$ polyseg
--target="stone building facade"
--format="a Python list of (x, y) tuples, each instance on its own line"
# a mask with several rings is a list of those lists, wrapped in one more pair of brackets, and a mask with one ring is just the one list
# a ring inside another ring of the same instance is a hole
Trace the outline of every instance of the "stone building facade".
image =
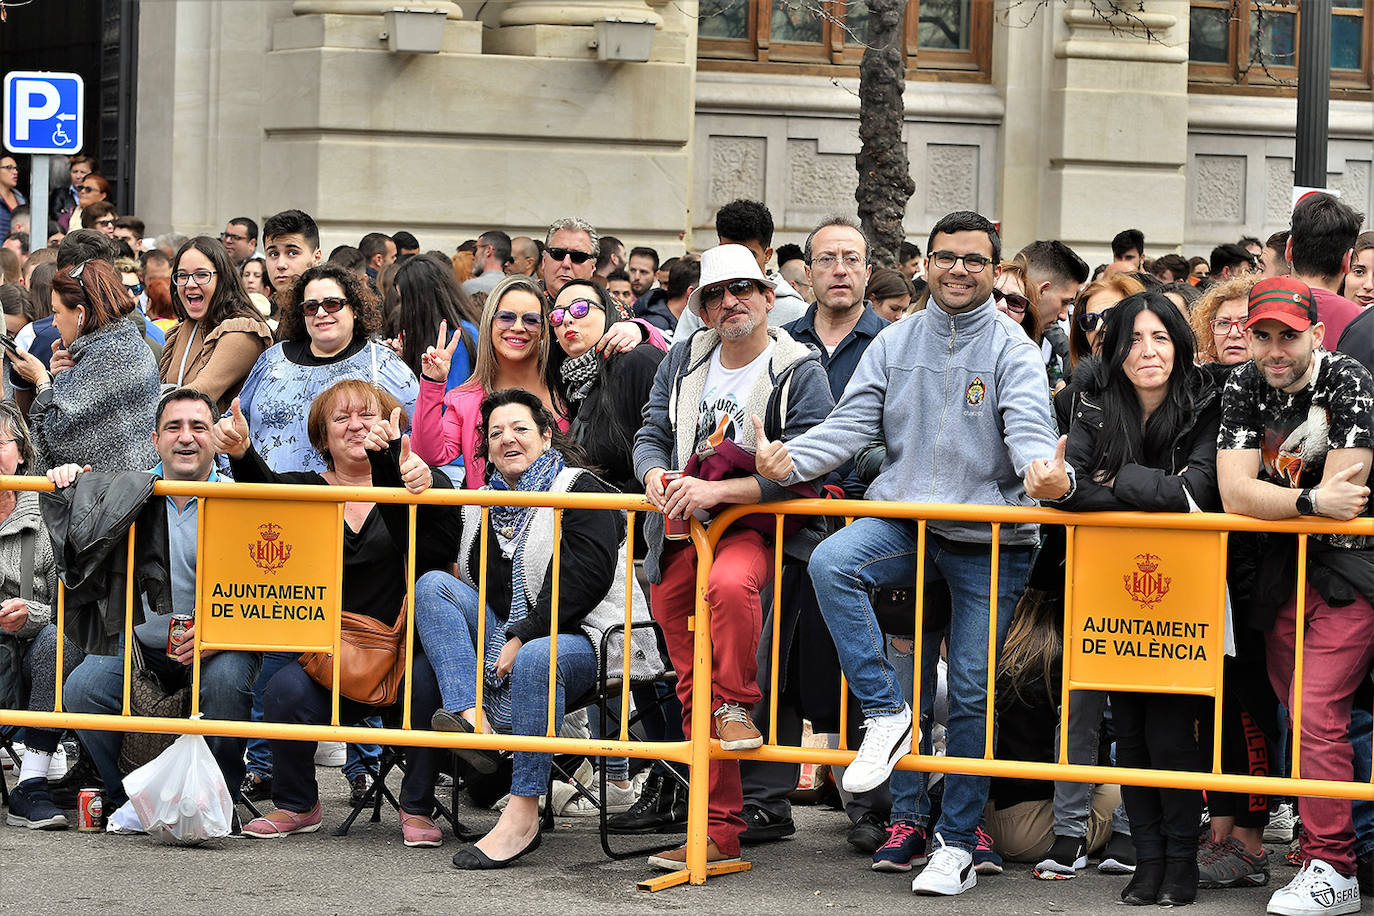
[[(425, 247), (448, 248), (491, 227), (536, 234), (550, 218), (577, 213), (625, 241), (670, 251), (711, 244), (715, 207), (740, 195), (764, 200), (776, 215), (779, 241), (796, 240), (824, 213), (853, 212), (858, 126), (857, 66), (863, 31), (863, 0), (519, 0), (397, 3), (390, 0), (168, 0), (145, 6), (139, 22), (137, 210), (148, 222), (185, 232), (220, 231), (228, 217), (299, 206), (319, 218), (326, 249), (375, 229), (413, 231)], [(1254, 0), (1147, 0), (1140, 14), (1107, 17), (1093, 0), (909, 0), (906, 28), (905, 141), (916, 186), (905, 221), (909, 235), (921, 243), (935, 217), (954, 208), (973, 208), (1001, 221), (1008, 246), (1055, 236), (1100, 261), (1114, 232), (1131, 225), (1144, 230), (1151, 254), (1176, 249), (1192, 254), (1247, 233), (1262, 236), (1286, 225), (1296, 117), (1291, 22)], [(1374, 212), (1371, 0), (1338, 0), (1327, 180), (1358, 208)], [(438, 9), (438, 53), (389, 51), (386, 12), (401, 5)], [(649, 35), (646, 60), (612, 60), (607, 22)]]

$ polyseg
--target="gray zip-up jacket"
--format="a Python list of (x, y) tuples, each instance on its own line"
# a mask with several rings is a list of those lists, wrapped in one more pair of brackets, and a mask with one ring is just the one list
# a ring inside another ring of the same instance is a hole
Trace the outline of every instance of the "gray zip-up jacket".
[[(839, 403), (825, 421), (787, 444), (795, 469), (785, 483), (815, 479), (854, 457), (880, 430), (887, 444), (886, 459), (865, 497), (872, 500), (959, 504), (1035, 506), (1036, 502), (1025, 494), (1022, 478), (1032, 459), (1053, 457), (1058, 441), (1050, 407), (1046, 370), (1038, 349), (1015, 322), (999, 312), (991, 299), (959, 316), (947, 313), (932, 300), (927, 309), (901, 319), (879, 333), (863, 355)], [(957, 521), (930, 521), (928, 529), (953, 541), (990, 544), (991, 526)], [(1001, 544), (1032, 545), (1038, 541), (1037, 525), (1002, 525)]]

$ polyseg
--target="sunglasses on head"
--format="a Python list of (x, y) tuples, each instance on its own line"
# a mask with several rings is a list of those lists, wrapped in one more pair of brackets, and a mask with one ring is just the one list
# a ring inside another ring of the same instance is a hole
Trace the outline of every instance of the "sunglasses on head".
[(600, 304), (589, 299), (576, 299), (564, 307), (555, 308), (550, 315), (551, 326), (558, 327), (569, 317), (576, 319), (581, 319), (586, 317), (592, 307), (600, 308)]
[(536, 334), (542, 329), (543, 319), (539, 313), (527, 312), (518, 315), (514, 311), (506, 310), (496, 311), (493, 322), (499, 330), (508, 330), (515, 326), (518, 320), (526, 330)]
[(994, 288), (991, 293), (995, 301), (1003, 303), (1009, 313), (1024, 314), (1029, 306), (1029, 301), (1026, 297), (1019, 294), (1006, 292), (1000, 289)]
[(1077, 321), (1080, 327), (1086, 332), (1094, 332), (1105, 320), (1107, 312), (1103, 311), (1101, 312), (1087, 312), (1077, 316)]
[(328, 314), (335, 314), (348, 304), (347, 299), (338, 297), (330, 297), (319, 300), (304, 300), (301, 305), (305, 316), (314, 316), (321, 310)]
[(588, 252), (570, 249), (553, 247), (545, 248), (545, 253), (554, 261), (562, 261), (570, 258), (573, 264), (581, 265), (596, 256)]
[(724, 295), (727, 290), (737, 299), (743, 299), (753, 294), (757, 288), (754, 281), (747, 279), (738, 279), (709, 287), (701, 291), (700, 300), (702, 308), (706, 310), (713, 309), (723, 302)]

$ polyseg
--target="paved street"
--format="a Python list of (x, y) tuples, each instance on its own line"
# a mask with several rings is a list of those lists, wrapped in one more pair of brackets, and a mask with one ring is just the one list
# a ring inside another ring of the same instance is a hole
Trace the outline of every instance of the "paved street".
[[(651, 895), (636, 891), (635, 882), (652, 874), (641, 859), (611, 863), (601, 853), (592, 820), (563, 820), (534, 856), (506, 872), (460, 873), (449, 864), (458, 842), (450, 838), (442, 849), (405, 849), (393, 812), (376, 825), (361, 820), (346, 839), (329, 835), (345, 811), (346, 787), (337, 770), (318, 770), (326, 800), (325, 831), (279, 841), (231, 840), (211, 848), (183, 849), (162, 846), (145, 837), (32, 832), (0, 825), (0, 913), (87, 913), (91, 912), (356, 914), (621, 913), (691, 911), (727, 914), (914, 911), (1007, 916), (1104, 913), (1115, 907), (1125, 879), (1088, 873), (1074, 881), (1043, 882), (1032, 879), (1028, 866), (1011, 866), (1003, 875), (981, 879), (976, 890), (949, 901), (912, 896), (909, 877), (876, 874), (844, 844), (844, 816), (829, 809), (797, 807), (798, 835), (790, 840), (745, 850), (754, 870), (713, 880), (704, 887), (682, 887)], [(1202, 893), (1195, 914), (1262, 914), (1269, 888)], [(473, 827), (491, 823), (491, 813), (463, 814)], [(1294, 871), (1285, 865), (1275, 869), (1275, 882), (1286, 882)]]

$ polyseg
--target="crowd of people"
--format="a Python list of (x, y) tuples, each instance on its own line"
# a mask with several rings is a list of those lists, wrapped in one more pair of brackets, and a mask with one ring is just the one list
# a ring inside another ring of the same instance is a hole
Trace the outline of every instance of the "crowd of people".
[[(407, 574), (416, 578), (412, 720), (441, 732), (537, 735), (593, 689), (602, 651), (630, 651), (638, 684), (675, 670), (666, 713), (645, 723), (651, 738), (677, 739), (691, 727), (697, 551), (669, 531), (733, 505), (822, 496), (905, 502), (1159, 512), (1234, 512), (1265, 519), (1368, 517), (1374, 426), (1374, 238), (1351, 207), (1325, 194), (1303, 199), (1287, 232), (1216, 247), (1207, 259), (1148, 253), (1142, 232), (1124, 230), (1097, 271), (1057, 239), (1004, 253), (997, 227), (976, 212), (951, 212), (889, 265), (876, 265), (858, 222), (827, 217), (801, 243), (773, 247), (773, 217), (761, 202), (734, 200), (716, 213), (716, 246), (666, 259), (564, 217), (539, 240), (492, 229), (450, 254), (424, 251), (411, 233), (371, 233), (324, 256), (315, 220), (299, 210), (229, 220), (222, 236), (145, 238), (141, 221), (114, 212), (107, 184), (82, 156), (49, 202), (49, 246), (32, 250), (10, 157), (0, 162), (4, 247), (22, 265), (6, 299), (6, 398), (0, 402), (0, 474), (47, 474), (55, 496), (0, 491), (0, 705), (50, 711), (60, 638), (65, 710), (118, 714), (127, 651), (170, 692), (190, 686), (195, 639), (166, 655), (169, 618), (196, 608), (197, 498), (151, 496), (153, 479), (643, 495), (657, 512), (584, 511), (495, 506), (485, 520), (475, 507), (421, 505), (412, 546), (404, 506), (349, 501), (344, 508), (342, 610), (382, 633), (404, 627)], [(1297, 837), (1295, 878), (1270, 897), (1272, 914), (1353, 913), (1374, 886), (1374, 804), (894, 770), (906, 752), (981, 758), (991, 702), (998, 759), (1069, 763), (1184, 771), (1210, 768), (1211, 708), (1194, 696), (1073, 690), (1061, 711), (1065, 541), (1062, 527), (859, 517), (849, 526), (794, 516), (777, 544), (772, 517), (750, 516), (720, 538), (709, 576), (712, 734), (727, 751), (757, 748), (773, 725), (782, 744), (800, 744), (803, 727), (839, 740), (841, 675), (848, 686), (853, 762), (834, 771), (853, 846), (880, 872), (911, 872), (916, 894), (959, 895), (1010, 860), (1029, 863), (1037, 879), (1071, 879), (1088, 865), (1130, 877), (1120, 896), (1128, 904), (1187, 905), (1201, 888), (1266, 885), (1272, 870), (1265, 839)], [(1307, 778), (1370, 779), (1374, 537), (1323, 533), (1309, 537), (1301, 595), (1294, 536), (1237, 532), (1228, 541), (1227, 653), (1220, 748), (1224, 772), (1283, 776), (1298, 752)], [(201, 710), (211, 719), (328, 723), (329, 684), (310, 655), (201, 650)], [(275, 838), (318, 830), (324, 820), (310, 742), (214, 737), (209, 744), (234, 797), (274, 805), (239, 828), (246, 837)], [(709, 772), (708, 862), (732, 862), (746, 845), (791, 836), (798, 765), (714, 759)], [(502, 868), (537, 849), (551, 756), (516, 751), (497, 824), (452, 859), (462, 869)], [(667, 832), (685, 822), (685, 799), (671, 766), (602, 760), (613, 831)], [(45, 830), (68, 826), (48, 778), (62, 733), (29, 727), (7, 823)], [(408, 747), (398, 809), (405, 846), (441, 846), (435, 791), (446, 754)], [(75, 734), (114, 811), (132, 762), (122, 733), (81, 729)], [(398, 698), (395, 681), (341, 684), (343, 722), (378, 726)], [(109, 547), (135, 519), (135, 629), (126, 645), (122, 586), (110, 587)], [(350, 744), (343, 769), (355, 803), (370, 792), (380, 749)], [(639, 623), (630, 640), (603, 637), (625, 618), (628, 542), (643, 565), (628, 600)], [(497, 753), (474, 747), (456, 752), (473, 774), (499, 773)], [(1293, 682), (1297, 606), (1305, 607), (1301, 710)], [(67, 632), (55, 630), (56, 557), (65, 558)], [(780, 630), (779, 672), (760, 664), (760, 639)], [(919, 659), (914, 621), (918, 565), (926, 571)], [(683, 868), (683, 845), (650, 857), (656, 867)], [(772, 595), (775, 550), (785, 555), (777, 602)]]

